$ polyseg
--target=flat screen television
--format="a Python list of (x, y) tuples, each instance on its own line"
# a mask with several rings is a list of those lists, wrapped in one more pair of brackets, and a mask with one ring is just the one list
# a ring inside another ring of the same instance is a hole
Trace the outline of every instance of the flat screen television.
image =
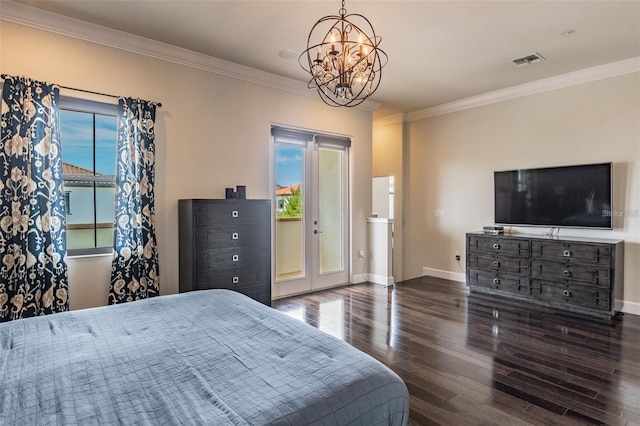
[(502, 171), (494, 172), (495, 223), (500, 225), (519, 226), (570, 227), (587, 228), (612, 229), (612, 216), (611, 212), (612, 196), (612, 163), (607, 163)]

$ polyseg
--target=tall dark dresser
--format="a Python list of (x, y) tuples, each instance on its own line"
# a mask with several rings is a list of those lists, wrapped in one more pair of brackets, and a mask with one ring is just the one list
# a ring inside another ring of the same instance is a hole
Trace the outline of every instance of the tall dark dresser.
[(207, 289), (230, 289), (244, 294), (266, 305), (271, 306), (271, 200), (209, 199), (179, 199), (179, 292)]

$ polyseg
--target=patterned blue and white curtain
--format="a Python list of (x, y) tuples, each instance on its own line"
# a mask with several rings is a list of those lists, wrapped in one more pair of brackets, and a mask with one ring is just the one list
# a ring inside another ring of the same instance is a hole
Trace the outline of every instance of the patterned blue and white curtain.
[(119, 101), (119, 123), (117, 149), (116, 182), (116, 199), (114, 249), (109, 300), (109, 304), (121, 303), (159, 295), (159, 275), (155, 228), (154, 190), (155, 162), (154, 131), (156, 105), (153, 103), (137, 99), (126, 98)]
[(59, 87), (21, 77), (3, 76), (5, 80), (2, 91), (0, 157), (1, 164), (0, 177), (0, 322), (54, 313), (68, 310), (68, 273), (65, 259), (66, 249), (66, 223), (62, 177), (62, 157), (59, 124)]

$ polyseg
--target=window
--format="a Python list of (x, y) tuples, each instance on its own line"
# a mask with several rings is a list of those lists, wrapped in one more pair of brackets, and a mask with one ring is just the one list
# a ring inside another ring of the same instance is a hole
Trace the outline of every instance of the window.
[(67, 248), (70, 255), (110, 253), (113, 245), (113, 227), (115, 208), (115, 182), (117, 127), (117, 105), (64, 97), (61, 97), (60, 112), (60, 121), (63, 164), (63, 177), (65, 189), (65, 201), (67, 216)]

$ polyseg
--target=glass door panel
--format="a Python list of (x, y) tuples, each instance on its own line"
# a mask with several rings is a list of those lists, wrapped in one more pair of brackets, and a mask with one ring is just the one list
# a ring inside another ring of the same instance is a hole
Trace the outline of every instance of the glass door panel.
[(304, 204), (305, 200), (304, 193), (304, 166), (305, 148), (282, 145), (276, 145), (276, 224), (275, 228), (276, 242), (276, 280), (294, 279), (305, 276), (305, 261)]
[(343, 249), (344, 244), (343, 225), (343, 211), (342, 200), (343, 196), (342, 179), (343, 175), (342, 168), (342, 158), (343, 152), (325, 149), (319, 149), (319, 156), (319, 226), (321, 230), (319, 237), (319, 274), (330, 272), (340, 271), (344, 270), (343, 259), (344, 254)]

